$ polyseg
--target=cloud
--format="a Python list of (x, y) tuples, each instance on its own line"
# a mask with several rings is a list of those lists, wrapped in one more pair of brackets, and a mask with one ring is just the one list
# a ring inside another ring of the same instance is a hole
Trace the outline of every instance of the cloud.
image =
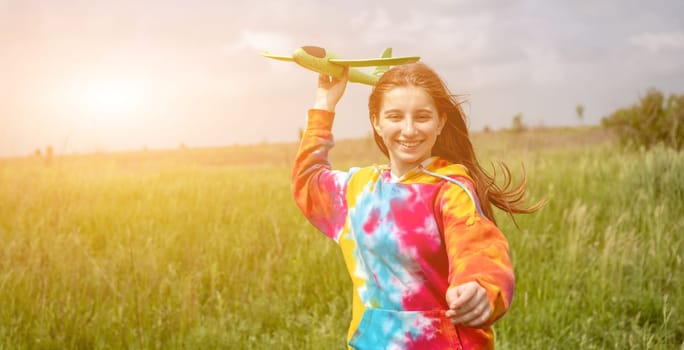
[(562, 57), (554, 50), (538, 47), (536, 48), (527, 48), (526, 51), (528, 55), (530, 64), (529, 67), (532, 72), (532, 82), (541, 85), (553, 85), (563, 83), (566, 79), (566, 69)]
[(679, 31), (677, 32), (663, 32), (655, 33), (647, 32), (631, 36), (628, 41), (633, 45), (651, 52), (655, 53), (666, 50), (679, 50), (684, 49), (684, 32)]
[(353, 29), (363, 29), (372, 32), (391, 30), (392, 24), (393, 24), (386, 10), (380, 7), (376, 7), (372, 12), (368, 10), (364, 10), (349, 20), (349, 23)]
[(277, 54), (287, 54), (293, 51), (295, 47), (294, 41), (286, 34), (278, 32), (254, 31), (248, 29), (246, 30), (242, 30), (237, 40), (230, 44), (224, 46), (224, 52), (228, 54), (233, 54), (237, 52), (243, 51), (246, 49), (258, 51), (268, 51)]

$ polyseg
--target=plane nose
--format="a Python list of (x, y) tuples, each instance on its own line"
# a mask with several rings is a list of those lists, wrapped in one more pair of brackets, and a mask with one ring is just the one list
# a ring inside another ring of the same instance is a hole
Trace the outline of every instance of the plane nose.
[(323, 48), (315, 46), (303, 46), (302, 49), (308, 54), (315, 57), (320, 58), (325, 58), (326, 56), (326, 50)]

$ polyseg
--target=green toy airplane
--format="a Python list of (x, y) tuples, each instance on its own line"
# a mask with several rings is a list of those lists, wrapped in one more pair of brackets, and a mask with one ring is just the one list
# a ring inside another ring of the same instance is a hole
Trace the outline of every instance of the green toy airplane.
[[(416, 62), (421, 58), (417, 56), (397, 57), (391, 57), (392, 49), (387, 47), (380, 58), (352, 60), (340, 59), (336, 56), (323, 48), (314, 46), (304, 46), (299, 48), (290, 56), (286, 56), (272, 55), (265, 51), (260, 54), (266, 57), (278, 60), (294, 62), (307, 69), (335, 77), (341, 77), (345, 67), (349, 67), (349, 81), (361, 83), (369, 85), (375, 85), (379, 78), (383, 74), (389, 69), (389, 66), (399, 65)], [(350, 67), (370, 67), (377, 66), (373, 73), (369, 74), (357, 69)]]

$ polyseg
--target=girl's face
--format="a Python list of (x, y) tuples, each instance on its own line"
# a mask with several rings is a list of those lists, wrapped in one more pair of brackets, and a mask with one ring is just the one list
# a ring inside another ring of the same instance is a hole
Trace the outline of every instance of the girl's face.
[(381, 136), (388, 151), (393, 173), (399, 177), (431, 156), (431, 150), (446, 121), (444, 117), (440, 118), (438, 111), (432, 98), (423, 88), (410, 85), (393, 88), (382, 95), (382, 102), (378, 116), (373, 116), (373, 126), (377, 134)]

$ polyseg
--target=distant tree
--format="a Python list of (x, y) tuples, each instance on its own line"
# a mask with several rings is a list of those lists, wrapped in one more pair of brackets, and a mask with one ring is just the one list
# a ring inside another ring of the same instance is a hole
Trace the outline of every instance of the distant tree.
[(52, 146), (50, 145), (49, 144), (46, 148), (45, 153), (45, 160), (47, 164), (51, 164), (53, 159), (54, 151)]
[(490, 133), (492, 131), (490, 127), (487, 125), (485, 125), (483, 129), (483, 132), (488, 133)]
[(42, 153), (40, 148), (36, 148), (38, 149), (35, 149), (34, 154), (35, 156), (40, 157), (42, 156)]
[(512, 122), (512, 129), (510, 129), (514, 132), (521, 132), (526, 130), (527, 129), (526, 125), (522, 122), (523, 117), (521, 113), (518, 113), (513, 117)]
[(582, 104), (578, 104), (576, 107), (576, 110), (577, 116), (580, 122), (580, 124), (582, 124), (584, 116), (584, 111), (585, 109), (583, 105)]
[(661, 143), (668, 147), (680, 150), (684, 147), (684, 95), (672, 94), (666, 99), (663, 93), (652, 87), (640, 100), (637, 104), (617, 110), (607, 117), (602, 118), (602, 126), (615, 129), (622, 143), (650, 148), (656, 144)]

